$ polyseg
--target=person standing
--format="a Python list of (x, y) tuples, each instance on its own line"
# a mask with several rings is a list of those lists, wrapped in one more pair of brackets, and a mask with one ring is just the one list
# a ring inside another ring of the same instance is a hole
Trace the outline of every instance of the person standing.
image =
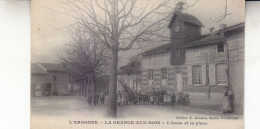
[(92, 96), (90, 94), (87, 99), (89, 106), (91, 105)]
[(122, 105), (125, 105), (126, 104), (125, 100), (126, 102), (126, 92), (124, 90), (122, 93), (122, 97), (121, 101)]
[(185, 102), (184, 105), (187, 106), (190, 104), (189, 94), (187, 92), (185, 95), (184, 93), (184, 98)]
[(163, 95), (163, 105), (167, 105), (168, 101), (168, 95), (169, 94), (165, 93)]
[(138, 97), (137, 93), (133, 93), (132, 96), (132, 100), (134, 105), (136, 105), (138, 102)]
[(179, 91), (176, 96), (177, 104), (178, 105), (179, 104), (180, 106), (181, 100), (181, 96)]
[(119, 107), (121, 104), (122, 96), (120, 91), (118, 91), (117, 96), (117, 103)]
[(174, 106), (176, 102), (176, 96), (174, 92), (173, 92), (171, 96), (171, 104)]
[(232, 105), (233, 93), (230, 87), (228, 86), (225, 87), (224, 95), (224, 99), (223, 112), (224, 114), (228, 113), (232, 113), (233, 112)]
[(101, 90), (100, 97), (100, 101), (101, 105), (104, 104), (105, 96), (103, 92)]
[(96, 93), (95, 98), (95, 105), (98, 105), (99, 97), (99, 93)]

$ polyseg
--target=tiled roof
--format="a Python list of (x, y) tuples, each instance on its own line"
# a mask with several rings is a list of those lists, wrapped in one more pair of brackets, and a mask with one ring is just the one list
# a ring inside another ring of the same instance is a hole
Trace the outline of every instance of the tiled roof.
[[(190, 47), (202, 45), (210, 44), (214, 43), (223, 42), (225, 41), (225, 37), (219, 35), (219, 36), (216, 34), (212, 34), (210, 35), (203, 35), (201, 36), (197, 39), (190, 42), (184, 44), (184, 47)], [(170, 48), (171, 43), (167, 43), (169, 44), (165, 44), (149, 50), (142, 53), (142, 55), (148, 55), (154, 53), (156, 53), (169, 50)]]
[[(214, 43), (223, 42), (227, 39), (222, 35), (219, 35), (219, 33), (224, 32), (226, 32), (241, 28), (244, 28), (245, 24), (244, 22), (240, 23), (239, 23), (228, 27), (224, 29), (218, 30), (217, 33), (204, 35), (201, 36), (197, 39), (187, 43), (186, 42), (184, 47), (191, 47), (196, 46), (209, 44)], [(154, 53), (162, 51), (166, 51), (169, 50), (171, 43), (167, 43), (169, 44), (164, 44), (141, 53), (143, 55)]]
[(144, 55), (158, 52), (165, 51), (169, 49), (171, 44), (169, 43), (165, 44), (159, 46), (146, 51), (141, 54)]
[(53, 71), (60, 72), (64, 72), (68, 71), (66, 67), (62, 64), (49, 63), (45, 63), (39, 62), (38, 64), (45, 68), (47, 71)]
[(245, 26), (245, 22), (241, 22), (243, 23), (239, 23), (228, 27), (223, 29), (218, 30), (218, 32), (225, 32), (234, 30), (240, 28), (244, 28)]
[(129, 63), (121, 67), (120, 66), (120, 70), (119, 68), (117, 72), (120, 73), (127, 73), (125, 72), (130, 73), (140, 72), (141, 70), (141, 66), (140, 62), (135, 62), (133, 63)]
[(68, 68), (67, 68), (61, 64), (49, 63), (37, 62), (39, 63), (32, 63), (31, 66), (31, 73), (36, 73), (43, 74), (49, 72), (68, 72)]
[(202, 45), (210, 44), (214, 43), (225, 42), (226, 38), (222, 35), (216, 34), (209, 34), (211, 35), (205, 35), (200, 37), (202, 38), (189, 42), (184, 44), (184, 47), (190, 47)]
[(119, 68), (118, 70), (117, 68), (117, 72), (118, 74), (125, 73), (124, 70), (123, 70)]
[(177, 12), (175, 13), (174, 13), (168, 26), (170, 28), (171, 28), (174, 21), (177, 16), (184, 21), (190, 23), (195, 24), (200, 26), (204, 26), (203, 25), (196, 17), (186, 13)]
[(31, 63), (31, 73), (45, 74), (46, 72), (47, 71), (36, 63)]

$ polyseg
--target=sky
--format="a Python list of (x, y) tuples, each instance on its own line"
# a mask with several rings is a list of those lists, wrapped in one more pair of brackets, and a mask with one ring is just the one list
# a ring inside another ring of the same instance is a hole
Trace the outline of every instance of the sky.
[[(56, 28), (61, 28), (65, 27), (70, 24), (73, 20), (66, 16), (59, 13), (55, 13), (49, 10), (52, 9), (58, 9), (58, 5), (57, 0), (32, 0), (31, 7), (31, 23), (32, 27), (31, 40), (32, 40), (31, 47), (31, 62), (52, 62), (54, 63), (58, 61), (56, 56), (59, 49), (61, 49), (63, 45), (69, 41), (70, 34), (63, 29), (61, 30)], [(204, 27), (202, 30), (202, 33), (208, 33), (208, 28), (213, 27), (218, 30), (220, 24), (227, 24), (228, 26), (239, 23), (244, 21), (244, 12), (245, 14), (244, 5), (244, 0), (228, 0), (228, 13), (232, 13), (223, 20), (219, 22), (212, 22), (212, 18), (213, 19), (222, 15), (223, 15), (225, 6), (225, 0), (198, 0), (197, 4), (191, 8), (183, 12), (193, 15), (199, 19), (203, 23)], [(132, 50), (128, 51), (119, 53), (119, 65), (123, 65), (127, 63), (129, 57), (141, 51), (134, 52)], [(185, 0), (189, 3), (194, 3), (195, 0)], [(142, 0), (145, 2), (149, 2), (149, 0)]]

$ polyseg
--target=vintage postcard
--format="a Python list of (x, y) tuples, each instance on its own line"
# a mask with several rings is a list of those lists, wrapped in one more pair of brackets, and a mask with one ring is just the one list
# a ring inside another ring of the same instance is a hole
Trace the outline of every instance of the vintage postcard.
[(164, 128), (231, 129), (244, 129), (244, 87), (245, 5), (244, 0), (43, 0), (31, 0), (31, 129), (88, 129), (109, 128), (113, 129), (126, 128)]

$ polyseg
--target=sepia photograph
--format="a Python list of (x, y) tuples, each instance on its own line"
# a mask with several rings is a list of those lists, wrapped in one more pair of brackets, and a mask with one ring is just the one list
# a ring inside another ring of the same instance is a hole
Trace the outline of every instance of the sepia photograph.
[(102, 0), (31, 0), (31, 69), (30, 73), (31, 129), (102, 128), (193, 128), (227, 129), (229, 128), (244, 129), (244, 86), (245, 64), (245, 1), (239, 0)]

